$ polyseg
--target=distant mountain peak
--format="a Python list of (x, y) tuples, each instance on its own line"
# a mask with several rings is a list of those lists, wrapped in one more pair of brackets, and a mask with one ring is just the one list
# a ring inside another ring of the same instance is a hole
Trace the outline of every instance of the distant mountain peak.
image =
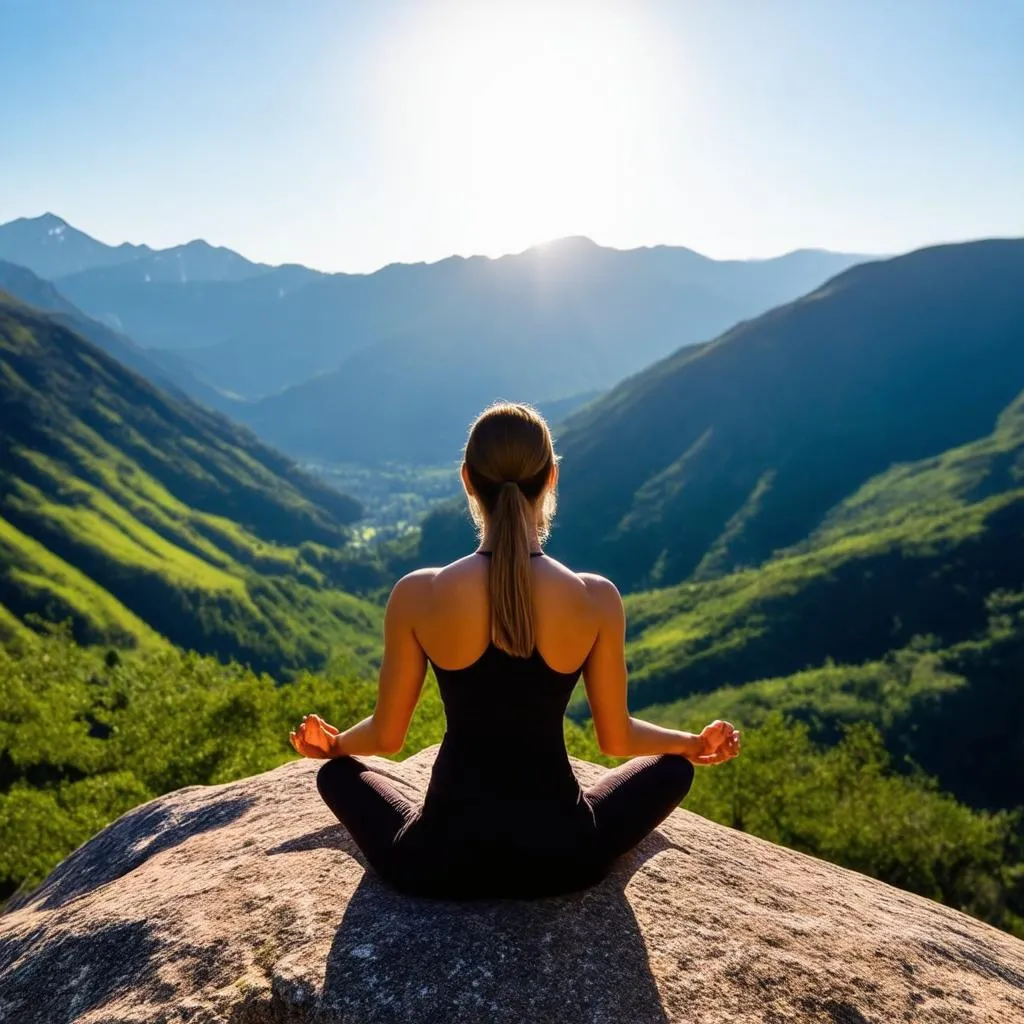
[(554, 253), (593, 251), (602, 247), (592, 239), (583, 235), (574, 235), (549, 240), (533, 246), (529, 251), (547, 254)]
[[(101, 242), (75, 227), (50, 210), (37, 217), (23, 217), (0, 226), (0, 259), (26, 267), (45, 279), (57, 280), (84, 273), (107, 275), (108, 282), (119, 277), (149, 283), (163, 273), (179, 283), (191, 280), (205, 281), (234, 280), (257, 275), (269, 269), (265, 264), (253, 263), (231, 249), (197, 238), (178, 246), (161, 249), (125, 242), (114, 245)], [(153, 269), (153, 264), (162, 264), (162, 268)], [(101, 314), (105, 316), (111, 311), (104, 309)]]
[(22, 217), (10, 222), (9, 226), (29, 231), (29, 237), (37, 237), (41, 231), (47, 236), (60, 236), (71, 227), (66, 220), (48, 211), (36, 217)]
[(37, 217), (33, 218), (20, 218), (27, 223), (36, 223), (43, 227), (61, 227), (66, 228), (70, 226), (66, 220), (51, 212), (48, 211)]

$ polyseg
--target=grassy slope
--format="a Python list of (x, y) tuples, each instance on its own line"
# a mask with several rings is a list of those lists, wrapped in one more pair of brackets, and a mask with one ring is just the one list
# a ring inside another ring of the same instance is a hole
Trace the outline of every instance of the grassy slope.
[[(1024, 598), (1018, 592), (1024, 577), (1024, 394), (1008, 407), (990, 436), (914, 464), (897, 466), (871, 481), (835, 509), (805, 543), (774, 558), (759, 569), (626, 597), (632, 706), (654, 721), (691, 729), (715, 717), (732, 717), (745, 727), (760, 722), (772, 710), (781, 710), (815, 724), (824, 740), (834, 740), (840, 723), (867, 719), (882, 728), (892, 750), (912, 756), (961, 797), (979, 805), (1008, 806), (1024, 788), (1024, 745), (1020, 731), (1024, 702), (1018, 683), (1024, 675)], [(953, 736), (994, 737), (1011, 770), (994, 770), (986, 757), (971, 758), (967, 769)], [(583, 718), (586, 708), (576, 702), (572, 714)]]
[(70, 617), (83, 640), (151, 640), (157, 633), (188, 648), (243, 659), (261, 670), (323, 665), (339, 658), (353, 667), (370, 665), (379, 653), (380, 607), (344, 591), (380, 586), (379, 570), (364, 558), (347, 555), (345, 522), (358, 515), (358, 504), (296, 471), (290, 463), (220, 417), (161, 392), (58, 323), (12, 301), (0, 300), (0, 481), (0, 567), (6, 611), (0, 629), (31, 612), (50, 618)]
[(1024, 394), (1004, 412), (990, 436), (918, 463), (895, 467), (871, 481), (835, 509), (808, 541), (771, 559), (758, 569), (628, 597), (634, 693), (641, 705), (690, 691), (800, 670), (832, 658), (875, 657), (921, 633), (934, 633), (951, 641), (963, 640), (986, 623), (984, 598), (997, 588), (1017, 586), (1024, 574)]

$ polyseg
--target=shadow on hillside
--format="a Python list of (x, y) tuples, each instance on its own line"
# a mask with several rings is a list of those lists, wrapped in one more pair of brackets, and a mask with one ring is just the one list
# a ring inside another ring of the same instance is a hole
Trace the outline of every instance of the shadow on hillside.
[(633, 1024), (664, 1024), (667, 1020), (651, 970), (643, 937), (624, 890), (631, 877), (648, 858), (674, 845), (657, 831), (617, 862), (607, 878), (594, 887), (571, 895), (533, 900), (450, 901), (406, 896), (382, 882), (359, 851), (354, 852), (343, 830), (333, 825), (285, 846), (295, 851), (322, 845), (346, 850), (362, 863), (366, 872), (350, 899), (328, 956), (320, 1011), (338, 1019), (389, 1021), (430, 1020), (526, 1024), (537, 1021), (577, 1024), (611, 1021)]

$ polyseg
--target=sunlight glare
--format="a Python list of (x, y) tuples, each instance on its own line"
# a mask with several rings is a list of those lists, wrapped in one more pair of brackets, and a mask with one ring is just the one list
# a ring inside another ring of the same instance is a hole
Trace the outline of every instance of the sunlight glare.
[(434, 214), (457, 226), (466, 237), (483, 240), (485, 252), (507, 251), (557, 236), (593, 232), (593, 228), (614, 219), (617, 208), (630, 199), (638, 166), (656, 163), (651, 149), (659, 103), (666, 99), (656, 91), (658, 47), (631, 6), (596, 3), (476, 3), (431, 7), (431, 20), (417, 22), (389, 53), (391, 107), (382, 116), (393, 146), (401, 138), (416, 175), (434, 184), (439, 195), (455, 193), (458, 199)]

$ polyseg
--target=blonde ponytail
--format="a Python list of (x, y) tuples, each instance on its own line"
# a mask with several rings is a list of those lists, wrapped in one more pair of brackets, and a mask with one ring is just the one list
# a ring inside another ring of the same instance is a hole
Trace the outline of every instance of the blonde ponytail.
[(530, 563), (531, 525), (535, 520), (539, 542), (546, 542), (555, 509), (554, 488), (548, 486), (556, 460), (549, 429), (541, 414), (530, 405), (497, 402), (482, 413), (474, 423), (466, 446), (464, 462), (472, 489), (467, 491), (471, 513), (481, 541), (489, 524), (492, 550), (489, 575), (492, 640), (497, 647), (516, 657), (530, 657), (535, 651), (533, 577)]
[(529, 507), (517, 481), (503, 481), (492, 516), (492, 552), (489, 585), (492, 619), (493, 642), (500, 648), (515, 656), (528, 657), (533, 653), (535, 643), (534, 636), (532, 571), (530, 566)]

